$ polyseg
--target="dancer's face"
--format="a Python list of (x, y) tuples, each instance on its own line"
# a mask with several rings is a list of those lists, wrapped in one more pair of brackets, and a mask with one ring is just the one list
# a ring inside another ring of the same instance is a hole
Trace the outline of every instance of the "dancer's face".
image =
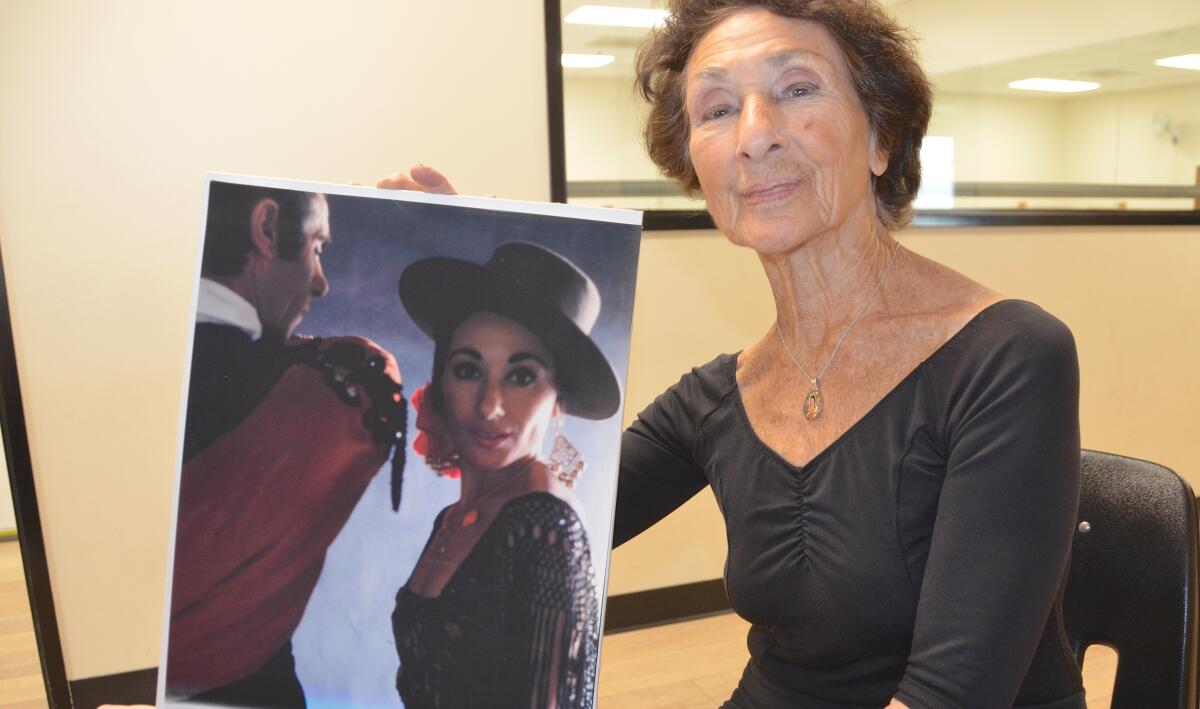
[(480, 470), (498, 470), (537, 458), (547, 429), (560, 411), (553, 358), (542, 342), (524, 327), (512, 320), (489, 312), (478, 312), (456, 327), (448, 346), (446, 364), (441, 376), (442, 395), (449, 432), (464, 465)]

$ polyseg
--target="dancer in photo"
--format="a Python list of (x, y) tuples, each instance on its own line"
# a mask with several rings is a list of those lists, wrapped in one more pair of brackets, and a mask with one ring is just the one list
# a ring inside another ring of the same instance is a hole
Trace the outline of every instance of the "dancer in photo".
[(393, 622), (400, 662), (396, 685), (406, 707), (592, 707), (597, 667), (599, 608), (589, 544), (572, 485), (584, 466), (580, 453), (561, 432), (564, 415), (599, 421), (617, 413), (621, 394), (612, 367), (588, 335), (600, 311), (600, 295), (589, 277), (565, 258), (526, 242), (501, 245), (484, 266), (453, 258), (426, 258), (411, 265), (400, 278), (400, 297), (410, 317), (435, 343), (432, 382), (415, 396), (420, 434), (414, 448), (439, 473), (461, 477), (459, 501), (442, 510), (409, 580), (398, 593)]

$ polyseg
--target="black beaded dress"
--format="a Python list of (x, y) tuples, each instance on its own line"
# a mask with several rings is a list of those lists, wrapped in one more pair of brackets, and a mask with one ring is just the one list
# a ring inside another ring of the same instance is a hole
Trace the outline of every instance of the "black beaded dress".
[[(593, 706), (599, 643), (599, 609), (588, 540), (581, 520), (569, 504), (549, 493), (538, 492), (521, 496), (507, 502), (438, 596), (425, 598), (402, 587), (397, 595), (393, 625), (400, 662), (396, 686), (407, 709), (489, 707), (589, 709)], [(439, 515), (433, 530), (439, 529), (443, 515)]]

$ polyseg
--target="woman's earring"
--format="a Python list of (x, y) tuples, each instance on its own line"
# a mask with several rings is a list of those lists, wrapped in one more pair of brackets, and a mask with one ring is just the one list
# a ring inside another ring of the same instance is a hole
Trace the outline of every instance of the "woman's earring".
[(444, 457), (439, 456), (431, 453), (425, 457), (426, 464), (440, 476), (445, 477), (457, 478), (460, 474), (459, 467), (461, 460), (461, 456), (456, 452), (451, 452)]
[(556, 433), (548, 463), (548, 468), (550, 473), (571, 488), (575, 481), (586, 466), (585, 460), (580, 452), (562, 432), (562, 420), (561, 416), (556, 419)]

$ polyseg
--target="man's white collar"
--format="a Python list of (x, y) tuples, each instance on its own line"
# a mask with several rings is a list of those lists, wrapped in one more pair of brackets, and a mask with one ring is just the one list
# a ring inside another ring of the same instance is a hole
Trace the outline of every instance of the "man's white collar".
[(255, 309), (248, 301), (231, 289), (213, 280), (202, 278), (200, 282), (196, 322), (226, 325), (235, 327), (247, 333), (254, 342), (262, 336), (262, 325)]

